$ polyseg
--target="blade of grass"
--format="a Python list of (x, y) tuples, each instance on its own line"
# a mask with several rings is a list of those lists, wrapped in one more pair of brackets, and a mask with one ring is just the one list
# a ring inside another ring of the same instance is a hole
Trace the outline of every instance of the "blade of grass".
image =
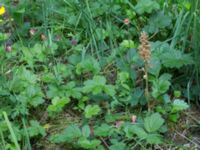
[(2, 142), (1, 141), (2, 145), (2, 149), (5, 149), (6, 147), (6, 146), (3, 134), (0, 129), (1, 140)]
[(24, 117), (22, 120), (22, 121), (25, 133), (26, 139), (27, 144), (28, 148), (27, 150), (31, 150), (32, 148), (31, 147), (29, 135), (27, 129)]
[(6, 112), (3, 112), (3, 115), (5, 120), (10, 132), (12, 139), (13, 140), (16, 147), (16, 150), (20, 150), (20, 146), (19, 145), (15, 134), (11, 124), (9, 120)]

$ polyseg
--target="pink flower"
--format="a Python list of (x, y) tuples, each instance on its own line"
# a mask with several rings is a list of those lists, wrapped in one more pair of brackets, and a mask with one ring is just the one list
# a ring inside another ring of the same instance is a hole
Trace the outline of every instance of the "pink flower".
[(125, 18), (124, 21), (123, 21), (125, 25), (129, 25), (130, 24), (130, 20), (127, 18)]

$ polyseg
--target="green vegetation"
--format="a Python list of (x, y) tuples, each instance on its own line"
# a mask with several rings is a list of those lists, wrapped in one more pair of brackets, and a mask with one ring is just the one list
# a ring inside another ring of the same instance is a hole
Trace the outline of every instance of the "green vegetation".
[(200, 60), (200, 27), (200, 0), (194, 0), (60, 0), (1, 0), (0, 9), (0, 119), (0, 149), (5, 150), (55, 150), (81, 149), (88, 150), (126, 150), (139, 149), (143, 150), (164, 149), (195, 150), (200, 149)]

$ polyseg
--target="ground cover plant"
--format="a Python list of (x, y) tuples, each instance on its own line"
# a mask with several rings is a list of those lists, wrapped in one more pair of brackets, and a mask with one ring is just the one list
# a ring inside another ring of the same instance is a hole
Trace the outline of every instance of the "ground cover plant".
[(92, 0), (1, 0), (0, 7), (0, 117), (0, 149), (5, 150), (68, 150), (72, 149), (95, 150), (127, 150), (140, 149), (144, 150), (163, 149), (195, 150), (200, 149), (200, 71), (200, 45), (198, 40), (200, 36), (200, 26), (200, 0)]

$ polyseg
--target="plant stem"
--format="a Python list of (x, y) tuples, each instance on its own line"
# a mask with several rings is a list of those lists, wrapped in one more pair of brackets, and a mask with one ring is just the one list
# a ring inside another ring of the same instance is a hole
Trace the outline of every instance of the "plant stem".
[(148, 78), (148, 62), (145, 61), (145, 69), (144, 67), (145, 71), (144, 69), (145, 75), (144, 77), (145, 81), (145, 96), (147, 101), (148, 111), (150, 111), (150, 106), (149, 95), (149, 91)]

